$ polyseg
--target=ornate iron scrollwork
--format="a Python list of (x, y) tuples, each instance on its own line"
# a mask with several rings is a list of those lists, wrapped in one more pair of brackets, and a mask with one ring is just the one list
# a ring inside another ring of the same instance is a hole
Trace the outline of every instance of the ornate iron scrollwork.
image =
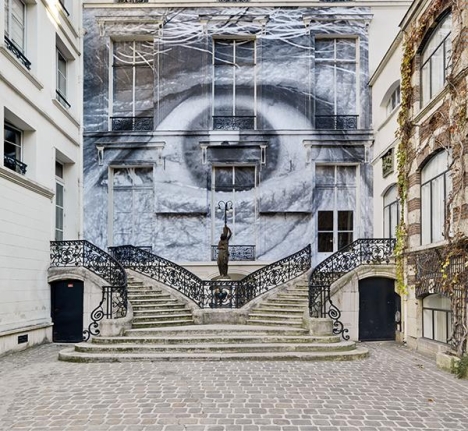
[(341, 312), (333, 303), (330, 297), (330, 289), (331, 285), (345, 274), (363, 264), (380, 264), (389, 263), (393, 255), (393, 251), (396, 243), (396, 239), (359, 239), (330, 256), (315, 267), (309, 280), (309, 312), (311, 317), (330, 317), (333, 321), (333, 332), (336, 334), (341, 334), (344, 339), (349, 339), (348, 330), (344, 326), (340, 320), (341, 316)]
[[(255, 245), (229, 245), (229, 261), (255, 261)], [(211, 260), (216, 262), (218, 255), (218, 250), (216, 245), (211, 245)]]
[(111, 117), (112, 125), (112, 131), (153, 131), (154, 124), (153, 121), (153, 117)]
[(202, 280), (194, 274), (179, 265), (134, 246), (126, 245), (127, 246), (109, 247), (110, 252), (124, 267), (137, 271), (177, 290), (192, 300), (201, 308), (239, 308), (261, 294), (306, 272), (310, 267), (311, 262), (310, 251), (310, 245), (294, 254), (258, 270), (238, 281), (230, 280), (212, 280), (208, 281)]
[(253, 130), (255, 127), (255, 116), (213, 116), (213, 130)]
[(358, 116), (356, 115), (315, 115), (315, 129), (342, 130), (357, 130)]
[(7, 155), (4, 155), (4, 166), (14, 171), (22, 174), (26, 174), (27, 166), (26, 164), (15, 158)]
[(8, 49), (16, 56), (25, 67), (29, 70), (31, 69), (31, 63), (23, 53), (21, 49), (11, 40), (6, 36), (4, 36), (5, 44), (7, 48)]
[(109, 319), (125, 317), (127, 312), (127, 278), (125, 270), (122, 265), (106, 252), (93, 244), (85, 240), (78, 240), (74, 241), (52, 241), (51, 246), (50, 265), (53, 267), (84, 267), (91, 271), (108, 282), (111, 285), (102, 287), (102, 298), (100, 303), (91, 313), (91, 322), (88, 327), (83, 332), (83, 338), (85, 342), (92, 336), (99, 335), (99, 323), (104, 317)]

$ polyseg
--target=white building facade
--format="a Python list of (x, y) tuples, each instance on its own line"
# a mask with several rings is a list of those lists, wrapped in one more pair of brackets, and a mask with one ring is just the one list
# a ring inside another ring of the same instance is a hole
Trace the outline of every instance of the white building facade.
[(47, 281), (47, 270), (50, 260), (50, 240), (69, 238), (80, 238), (82, 230), (81, 203), (82, 170), (81, 131), (82, 110), (81, 1), (63, 0), (0, 0), (0, 32), (4, 35), (0, 41), (0, 118), (2, 123), (0, 155), (0, 354), (29, 346), (52, 339), (51, 300), (50, 286)]

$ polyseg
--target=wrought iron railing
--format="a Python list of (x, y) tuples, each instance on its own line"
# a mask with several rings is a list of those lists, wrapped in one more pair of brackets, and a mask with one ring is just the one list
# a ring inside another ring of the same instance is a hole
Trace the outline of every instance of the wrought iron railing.
[(299, 276), (310, 269), (310, 245), (296, 253), (258, 270), (240, 280), (204, 280), (177, 264), (134, 246), (127, 245), (115, 247), (110, 247), (110, 253), (126, 268), (134, 270), (175, 289), (193, 301), (201, 308), (240, 308), (256, 297), (279, 285)]
[(15, 158), (11, 156), (5, 155), (4, 156), (4, 166), (16, 172), (20, 173), (24, 175), (26, 174), (27, 166), (26, 164)]
[(71, 104), (70, 104), (62, 93), (58, 90), (56, 90), (56, 95), (59, 102), (64, 106), (68, 108), (71, 108)]
[(341, 316), (341, 312), (336, 306), (331, 299), (330, 291), (331, 285), (345, 274), (361, 265), (368, 264), (377, 264), (390, 263), (396, 243), (396, 239), (359, 239), (344, 247), (317, 265), (312, 272), (309, 281), (309, 308), (311, 317), (330, 317), (333, 321), (333, 332), (340, 335), (347, 340), (349, 339), (348, 331), (340, 320)]
[[(255, 260), (255, 245), (229, 245), (229, 261), (251, 261)], [(218, 257), (219, 249), (218, 251), (217, 245), (211, 245), (211, 260), (216, 261)]]
[(16, 56), (25, 67), (29, 70), (31, 69), (31, 63), (23, 53), (21, 49), (11, 40), (6, 36), (4, 36), (5, 44), (8, 49)]
[(255, 129), (255, 116), (213, 116), (213, 130), (251, 130)]
[(91, 322), (87, 328), (83, 332), (83, 340), (86, 341), (92, 336), (99, 335), (99, 323), (104, 317), (109, 319), (116, 318), (125, 317), (127, 312), (127, 278), (125, 270), (122, 265), (109, 254), (86, 240), (74, 240), (72, 241), (52, 241), (51, 246), (50, 265), (53, 267), (84, 267), (105, 280), (105, 281), (111, 285), (102, 287), (102, 297), (100, 303), (91, 313)]
[(112, 131), (153, 131), (154, 124), (153, 117), (122, 117), (114, 116), (116, 117), (111, 117)]
[(356, 130), (358, 127), (358, 115), (315, 115), (315, 128), (318, 129), (344, 130)]

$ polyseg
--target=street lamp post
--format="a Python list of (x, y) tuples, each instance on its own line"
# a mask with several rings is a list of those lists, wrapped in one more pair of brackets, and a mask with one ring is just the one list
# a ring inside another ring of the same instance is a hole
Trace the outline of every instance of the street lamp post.
[(223, 211), (224, 211), (224, 225), (227, 226), (227, 213), (231, 214), (233, 211), (233, 202), (231, 201), (219, 201), (217, 205), (217, 207), (216, 211), (219, 213)]

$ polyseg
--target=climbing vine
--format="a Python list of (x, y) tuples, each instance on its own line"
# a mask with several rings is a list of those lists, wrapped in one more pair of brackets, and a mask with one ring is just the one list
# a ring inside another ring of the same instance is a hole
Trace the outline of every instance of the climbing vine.
[[(434, 0), (419, 19), (415, 21), (406, 33), (403, 45), (403, 57), (401, 65), (401, 106), (398, 119), (399, 128), (397, 132), (399, 143), (397, 148), (398, 188), (402, 209), (407, 206), (410, 183), (410, 173), (415, 173), (417, 168), (415, 164), (418, 152), (424, 152), (428, 145), (433, 146), (432, 151), (443, 148), (450, 154), (451, 163), (449, 167), (452, 184), (452, 188), (447, 200), (447, 214), (444, 232), (447, 243), (440, 251), (439, 291), (450, 297), (454, 314), (452, 338), (456, 338), (454, 345), (457, 349), (458, 356), (462, 356), (468, 339), (466, 308), (466, 287), (468, 280), (468, 239), (466, 235), (468, 224), (462, 221), (468, 219), (468, 213), (465, 160), (468, 156), (467, 86), (466, 77), (466, 65), (461, 65), (463, 48), (463, 33), (459, 31), (464, 27), (462, 21), (463, 3), (458, 0)], [(412, 81), (414, 75), (416, 62), (416, 49), (420, 47), (429, 29), (450, 5), (452, 11), (453, 33), (460, 32), (456, 37), (452, 37), (452, 46), (450, 72), (446, 79), (446, 94), (445, 98), (448, 103), (443, 103), (422, 127), (427, 128), (414, 140), (417, 128), (412, 120), (416, 93)], [(407, 293), (405, 278), (405, 253), (408, 237), (404, 212), (402, 210), (397, 231), (396, 261), (397, 269), (397, 288), (400, 294)], [(428, 143), (424, 142), (424, 137), (430, 137)]]

